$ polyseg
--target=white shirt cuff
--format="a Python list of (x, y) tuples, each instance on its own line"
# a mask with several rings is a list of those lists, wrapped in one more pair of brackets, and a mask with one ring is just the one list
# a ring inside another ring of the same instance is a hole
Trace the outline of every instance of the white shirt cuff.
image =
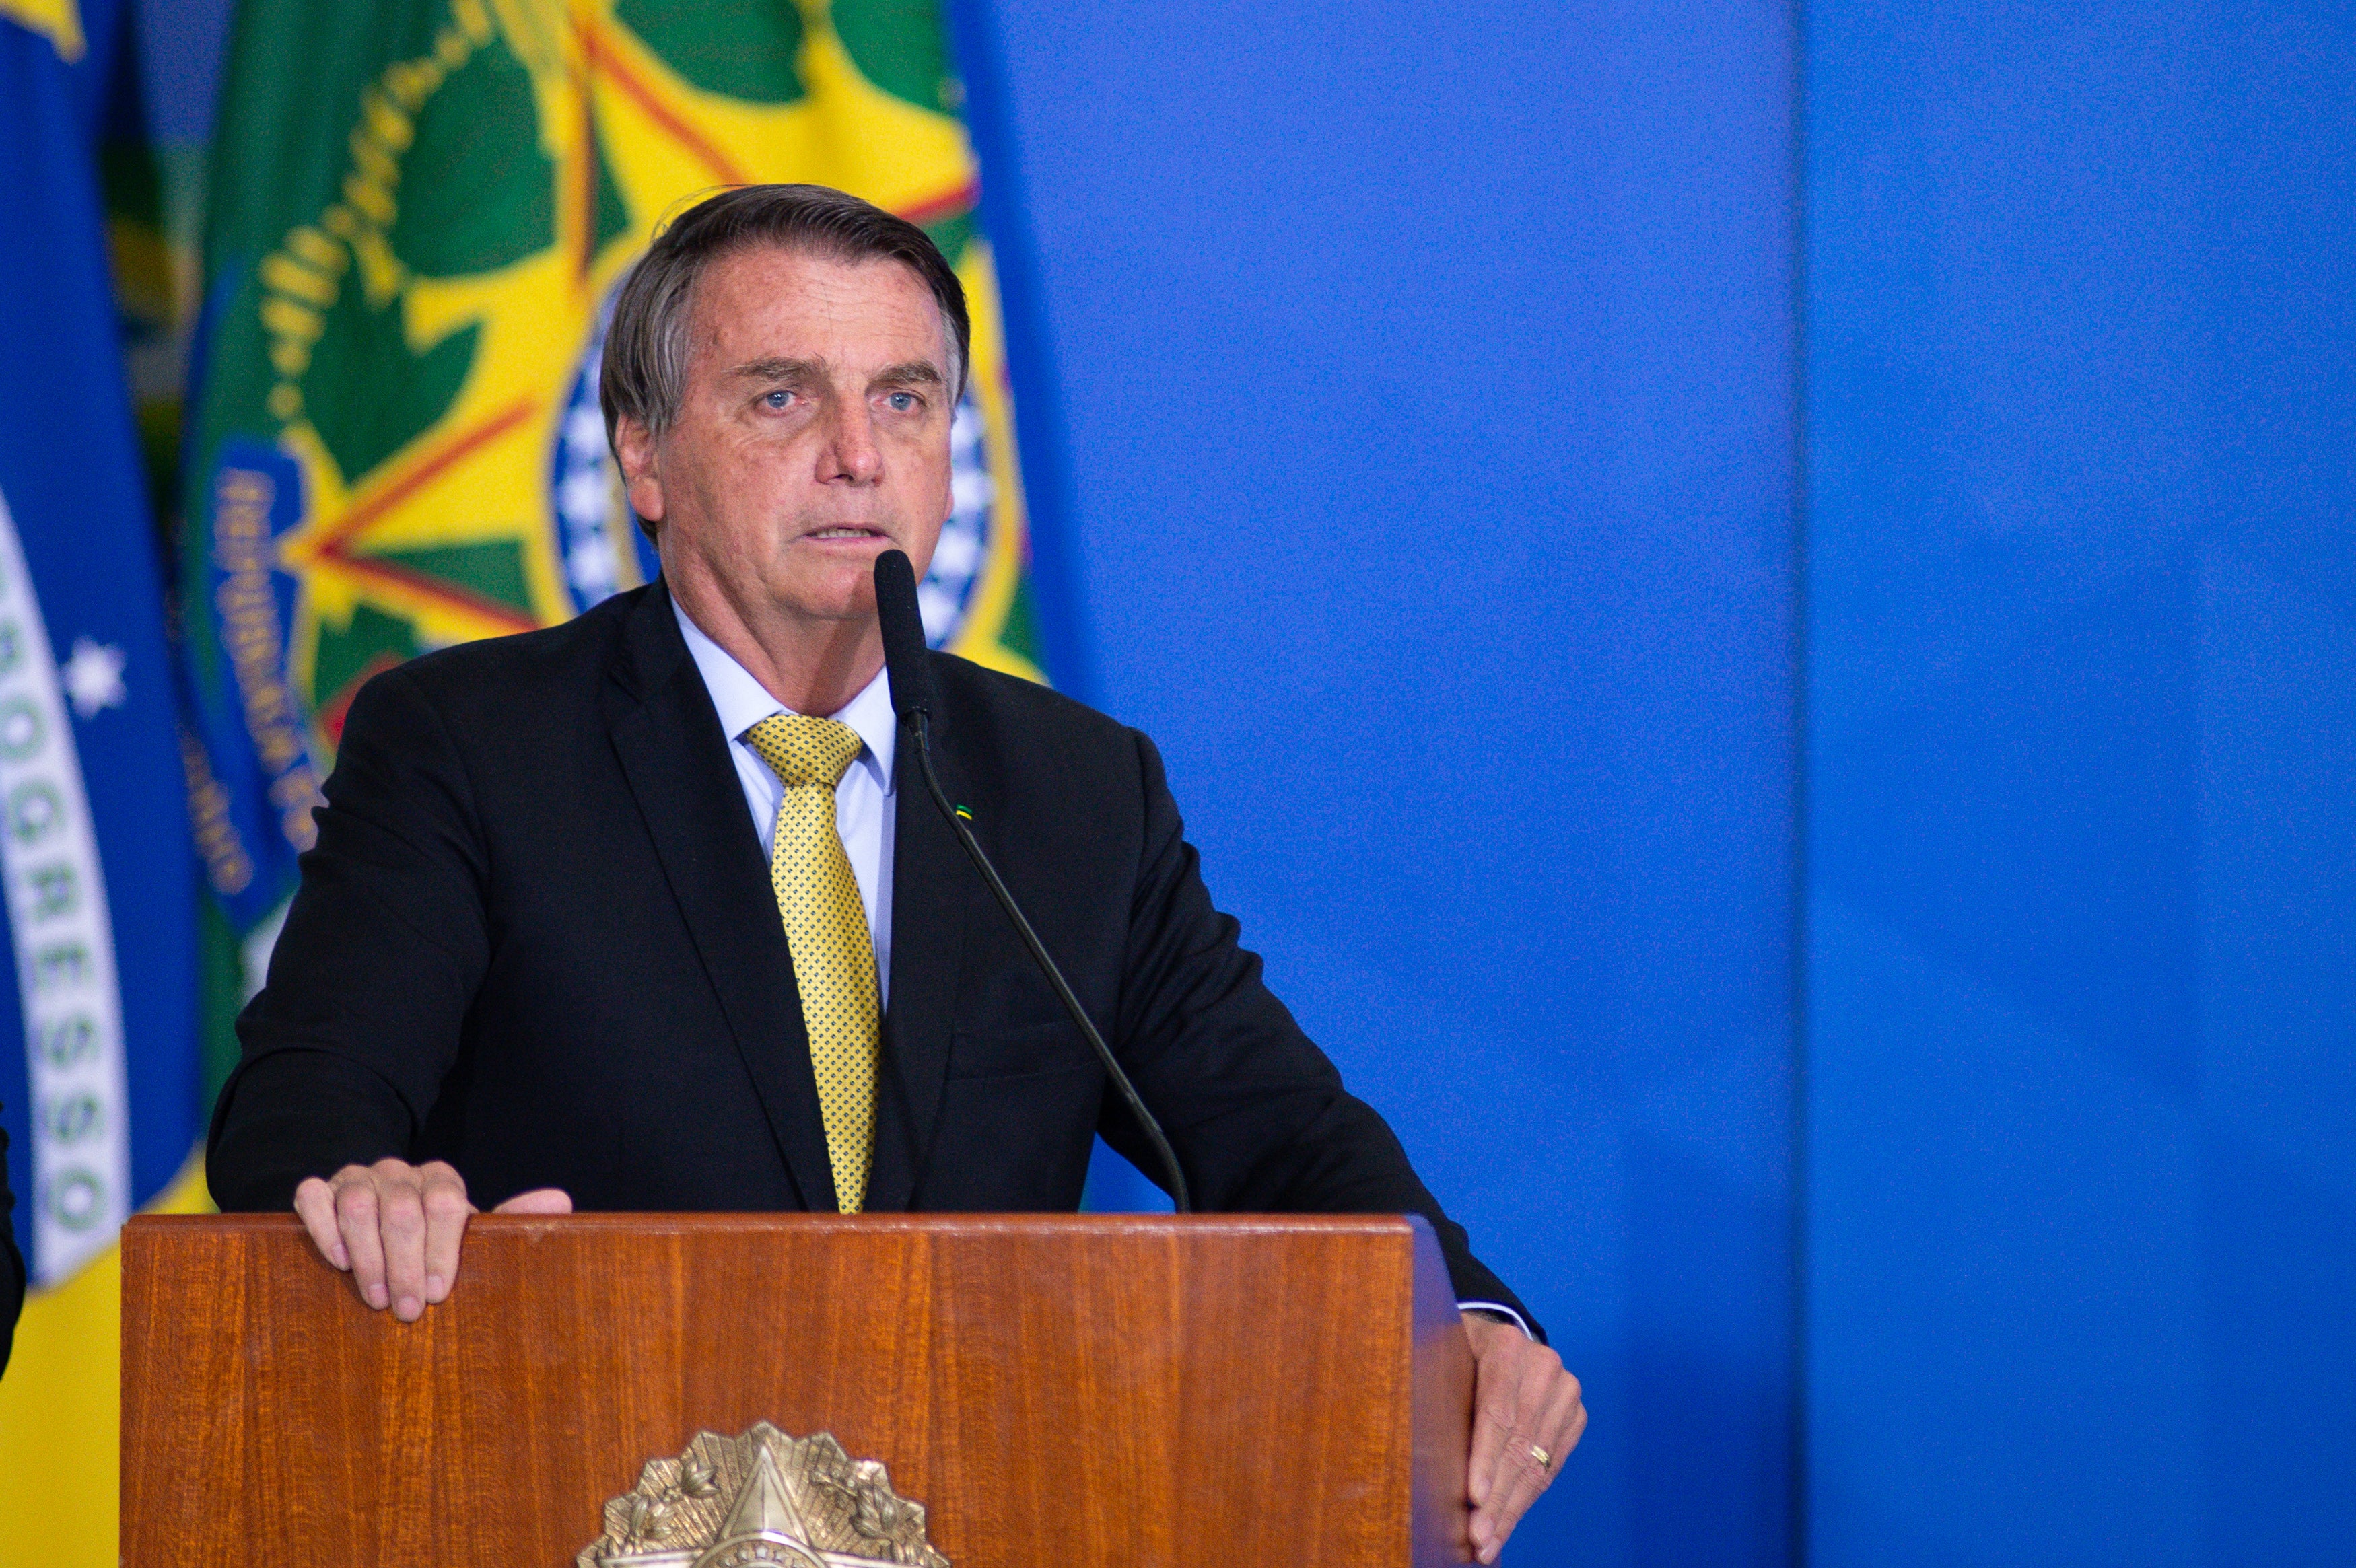
[(1527, 1323), (1521, 1313), (1504, 1304), (1486, 1301), (1459, 1301), (1460, 1312), (1477, 1310), (1496, 1314), (1520, 1328), (1526, 1337), (1534, 1339)]

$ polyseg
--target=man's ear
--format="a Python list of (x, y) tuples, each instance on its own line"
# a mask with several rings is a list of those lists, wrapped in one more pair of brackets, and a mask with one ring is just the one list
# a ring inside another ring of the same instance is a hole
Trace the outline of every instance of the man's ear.
[(643, 423), (630, 415), (618, 416), (615, 431), (615, 448), (625, 483), (626, 495), (635, 514), (651, 524), (663, 520), (665, 508), (663, 492), (659, 474), (655, 439)]

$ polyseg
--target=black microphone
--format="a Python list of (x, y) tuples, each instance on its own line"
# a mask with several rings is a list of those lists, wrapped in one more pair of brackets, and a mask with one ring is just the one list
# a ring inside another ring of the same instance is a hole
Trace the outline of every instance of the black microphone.
[(879, 623), (895, 717), (904, 724), (912, 724), (919, 715), (928, 720), (937, 705), (937, 691), (929, 660), (912, 564), (905, 553), (895, 549), (884, 552), (875, 562), (873, 579)]
[(929, 721), (939, 701), (922, 625), (912, 564), (905, 553), (894, 549), (879, 555), (874, 567), (874, 591), (893, 702), (899, 720), (914, 740), (920, 772), (936, 807), (954, 833), (1070, 1017), (1092, 1048), (1156, 1152), (1165, 1171), (1176, 1213), (1192, 1212), (1188, 1190), (1182, 1169), (1157, 1120), (1153, 1117), (968, 827), (948, 800), (938, 781), (929, 746)]

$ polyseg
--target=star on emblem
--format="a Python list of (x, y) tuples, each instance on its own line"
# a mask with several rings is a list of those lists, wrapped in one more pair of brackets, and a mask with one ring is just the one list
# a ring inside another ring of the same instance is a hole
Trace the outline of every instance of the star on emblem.
[(60, 682), (78, 717), (87, 722), (104, 709), (123, 706), (127, 695), (123, 675), (128, 657), (119, 646), (97, 643), (85, 635), (75, 639), (70, 657), (60, 667)]

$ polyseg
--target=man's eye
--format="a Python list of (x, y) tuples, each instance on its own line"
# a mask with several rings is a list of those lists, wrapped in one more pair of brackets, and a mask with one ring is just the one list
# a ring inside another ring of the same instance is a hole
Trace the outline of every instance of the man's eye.
[(763, 400), (766, 405), (774, 410), (782, 410), (787, 407), (793, 394), (785, 390), (773, 390), (766, 395)]
[(918, 400), (916, 395), (909, 392), (902, 391), (890, 394), (887, 400), (890, 407), (898, 411), (906, 411), (915, 408)]

